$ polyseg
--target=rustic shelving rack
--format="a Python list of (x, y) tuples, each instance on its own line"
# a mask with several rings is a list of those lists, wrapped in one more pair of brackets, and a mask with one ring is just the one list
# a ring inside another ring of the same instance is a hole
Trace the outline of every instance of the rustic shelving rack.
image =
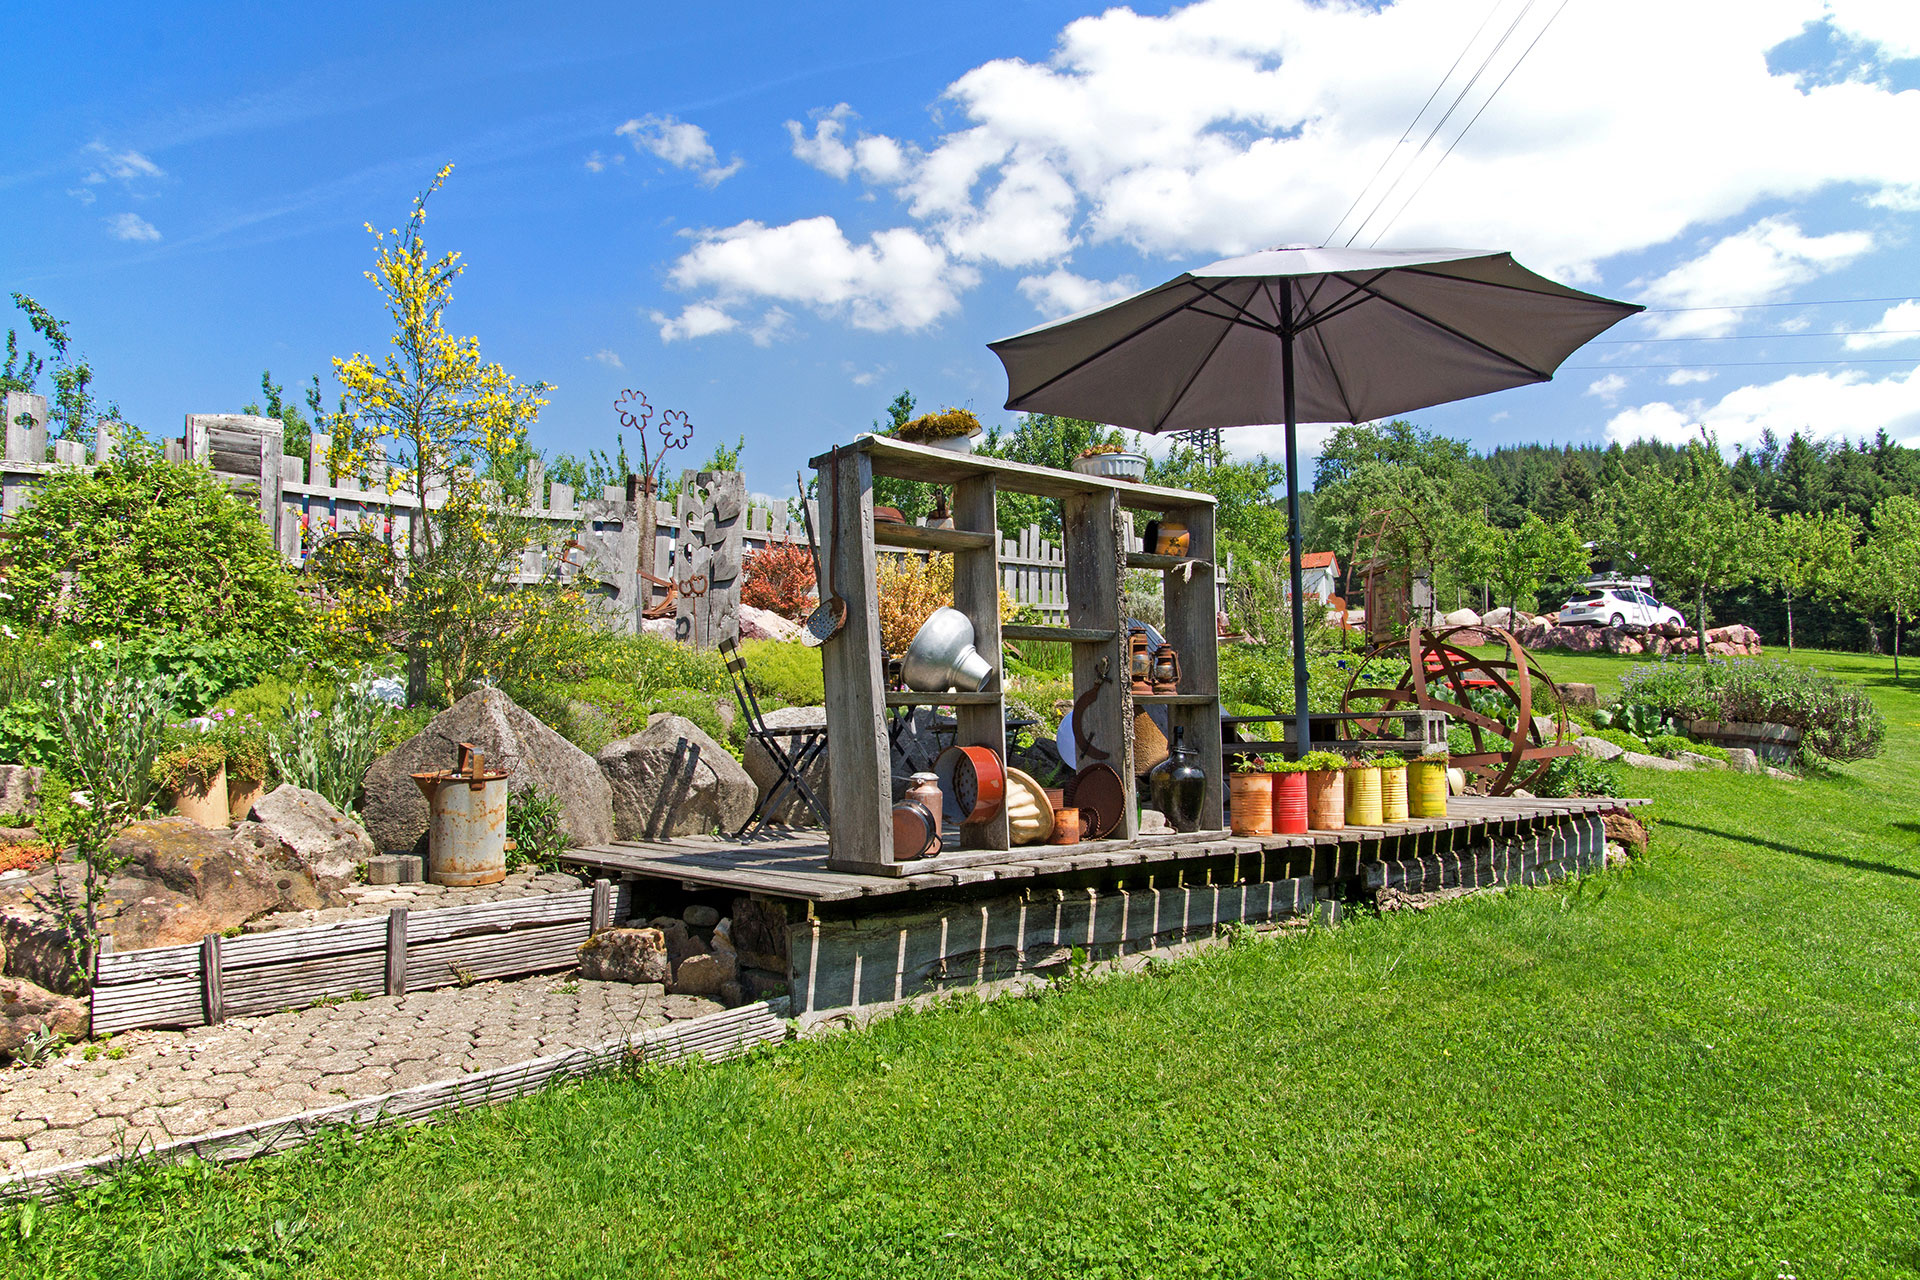
[[(1136, 704), (1165, 706), (1170, 727), (1180, 726), (1209, 782), (1201, 813), (1219, 816), (1224, 792), (1217, 671), (1214, 498), (1210, 495), (977, 457), (876, 436), (862, 436), (849, 446), (814, 459), (826, 521), (837, 515), (841, 532), (829, 546), (831, 583), (848, 606), (845, 625), (823, 645), (830, 773), (829, 869), (896, 876), (1036, 857), (1041, 846), (1012, 847), (1005, 807), (988, 821), (960, 827), (957, 845), (932, 858), (896, 863), (892, 851), (889, 708), (933, 705), (954, 707), (959, 745), (985, 746), (1006, 761), (1003, 669), (1005, 640), (1052, 640), (1072, 645), (1075, 702), (1098, 689), (1075, 720), (1121, 775), (1126, 789), (1123, 823), (1110, 841), (1081, 845), (1087, 853), (1132, 843), (1138, 835), (1132, 733)], [(878, 548), (926, 549), (955, 555), (954, 605), (974, 622), (976, 648), (994, 670), (987, 688), (977, 693), (899, 693), (886, 689), (876, 587)], [(996, 498), (1001, 491), (1038, 495), (1061, 502), (1068, 605), (1065, 627), (1004, 624), (999, 615), (1000, 569)], [(1131, 694), (1122, 583), (1128, 568), (1162, 571), (1166, 606), (1165, 637), (1181, 655), (1179, 691), (1172, 694)], [(873, 481), (879, 475), (949, 486), (953, 530), (874, 522)], [(1173, 557), (1128, 550), (1127, 511), (1143, 511), (1187, 525), (1190, 556)]]

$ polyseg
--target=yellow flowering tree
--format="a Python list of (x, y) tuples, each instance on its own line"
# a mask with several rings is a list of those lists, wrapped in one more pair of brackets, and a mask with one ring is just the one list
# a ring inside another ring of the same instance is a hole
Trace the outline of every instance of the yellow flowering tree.
[(535, 584), (514, 583), (526, 551), (548, 537), (549, 527), (516, 511), (506, 486), (550, 387), (545, 383), (520, 384), (501, 365), (482, 359), (478, 338), (451, 335), (442, 323), (453, 285), (464, 269), (457, 251), (430, 256), (423, 232), (427, 199), (442, 187), (453, 166), (447, 165), (417, 198), (405, 228), (376, 233), (376, 266), (366, 274), (384, 298), (393, 326), (388, 353), (333, 360), (347, 403), (335, 420), (328, 465), (337, 474), (365, 476), (384, 465), (387, 490), (413, 498), (411, 532), (404, 547), (363, 534), (323, 549), (315, 564), (328, 610), (323, 626), (344, 651), (396, 648), (407, 657), (409, 701), (450, 702), (481, 682), (512, 686), (540, 672), (584, 627), (587, 603), (579, 590), (554, 578)]

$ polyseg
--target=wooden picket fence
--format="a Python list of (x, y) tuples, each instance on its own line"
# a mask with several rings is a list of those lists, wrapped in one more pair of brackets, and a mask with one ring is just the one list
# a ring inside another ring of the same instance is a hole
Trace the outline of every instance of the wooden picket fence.
[(210, 934), (199, 943), (100, 954), (95, 961), (91, 1028), (96, 1036), (137, 1027), (209, 1025), (230, 1016), (304, 1007), (320, 1000), (404, 992), (572, 967), (581, 942), (632, 913), (632, 886), (602, 881), (578, 890), (542, 896), (418, 911), (396, 906), (385, 916), (229, 938)]

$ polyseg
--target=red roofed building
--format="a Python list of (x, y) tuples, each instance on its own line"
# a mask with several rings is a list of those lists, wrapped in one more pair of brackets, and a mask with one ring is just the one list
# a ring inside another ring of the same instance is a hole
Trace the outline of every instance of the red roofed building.
[[(1324, 604), (1338, 593), (1338, 579), (1340, 568), (1334, 552), (1304, 552), (1302, 558), (1302, 578), (1304, 591), (1308, 597), (1317, 599)], [(1290, 600), (1290, 582), (1283, 584), (1283, 598)]]

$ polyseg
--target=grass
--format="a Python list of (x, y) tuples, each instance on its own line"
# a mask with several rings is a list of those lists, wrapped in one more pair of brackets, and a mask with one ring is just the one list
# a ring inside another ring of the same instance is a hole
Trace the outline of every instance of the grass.
[[(11, 1276), (365, 1275), (386, 1276), (1460, 1276), (1910, 1276), (1920, 1272), (1920, 834), (1912, 809), (1920, 696), (1875, 659), (1803, 655), (1869, 685), (1890, 719), (1886, 756), (1794, 783), (1719, 772), (1622, 774), (1656, 802), (1654, 851), (1638, 867), (1549, 888), (1493, 894), (1274, 942), (1249, 942), (1119, 981), (1071, 982), (1039, 999), (960, 1005), (725, 1065), (601, 1078), (425, 1130), (339, 1140), (242, 1169), (184, 1168), (127, 1176), (72, 1203), (0, 1216), (0, 1274)], [(1630, 660), (1547, 657), (1556, 677), (1612, 680)]]

